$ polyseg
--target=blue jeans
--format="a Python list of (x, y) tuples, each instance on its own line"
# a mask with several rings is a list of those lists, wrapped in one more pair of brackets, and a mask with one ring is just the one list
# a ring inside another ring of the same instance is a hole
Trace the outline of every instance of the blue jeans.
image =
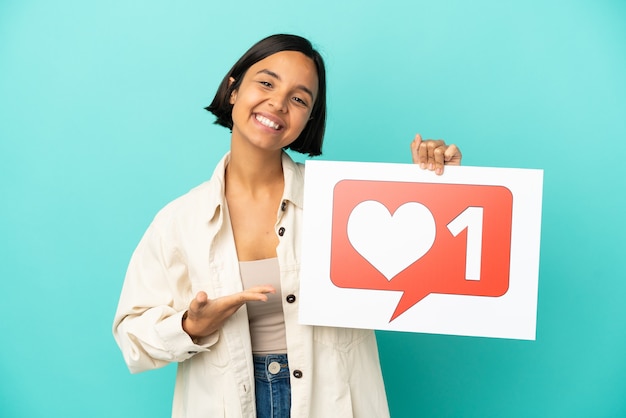
[(254, 366), (255, 370), (255, 386), (256, 400), (257, 418), (285, 418), (290, 417), (291, 394), (290, 383), (290, 374), (287, 359), (287, 354), (271, 354), (266, 356), (261, 356), (253, 355)]

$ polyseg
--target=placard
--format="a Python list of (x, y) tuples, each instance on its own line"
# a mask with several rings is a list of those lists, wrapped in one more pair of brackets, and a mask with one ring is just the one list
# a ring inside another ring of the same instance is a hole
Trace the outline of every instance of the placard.
[(446, 167), (443, 175), (437, 176), (412, 164), (401, 164), (306, 161), (300, 300), (300, 324), (535, 340), (543, 170), (467, 167)]

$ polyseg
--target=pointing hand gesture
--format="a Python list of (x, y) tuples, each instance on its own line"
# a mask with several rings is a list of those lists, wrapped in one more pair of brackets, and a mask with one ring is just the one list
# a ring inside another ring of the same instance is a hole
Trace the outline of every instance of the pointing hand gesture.
[(199, 338), (207, 336), (218, 330), (228, 318), (234, 314), (243, 304), (249, 301), (267, 301), (267, 293), (275, 293), (275, 289), (272, 286), (267, 285), (263, 286), (256, 286), (238, 293), (213, 299), (208, 299), (208, 295), (201, 290), (191, 302), (188, 310), (183, 317), (182, 326), (184, 331), (193, 338)]

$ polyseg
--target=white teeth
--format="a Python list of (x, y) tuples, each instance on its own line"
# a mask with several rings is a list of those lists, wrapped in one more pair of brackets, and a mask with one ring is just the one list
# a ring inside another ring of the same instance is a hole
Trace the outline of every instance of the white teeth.
[(280, 125), (261, 115), (256, 114), (258, 115), (255, 115), (256, 120), (258, 121), (265, 126), (269, 127), (276, 130), (280, 129)]

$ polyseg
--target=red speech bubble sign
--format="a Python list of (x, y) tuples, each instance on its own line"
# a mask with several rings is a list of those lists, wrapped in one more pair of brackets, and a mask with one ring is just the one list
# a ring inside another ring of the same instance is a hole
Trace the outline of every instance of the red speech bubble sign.
[(334, 285), (345, 288), (400, 291), (404, 292), (391, 318), (390, 322), (431, 293), (499, 297), (507, 292), (509, 285), (509, 274), (512, 214), (512, 193), (504, 186), (494, 186), (354, 180), (343, 180), (334, 185), (333, 200), (330, 277)]

